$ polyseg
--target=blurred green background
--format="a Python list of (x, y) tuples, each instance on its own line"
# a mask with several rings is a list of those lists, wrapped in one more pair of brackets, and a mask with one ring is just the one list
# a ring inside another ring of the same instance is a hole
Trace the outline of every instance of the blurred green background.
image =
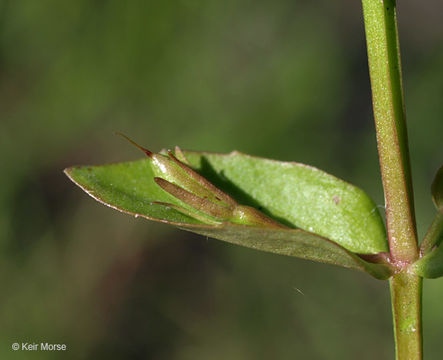
[[(0, 359), (172, 359), (176, 360), (227, 359), (393, 359), (393, 345), (387, 284), (361, 274), (330, 266), (240, 248), (124, 215), (98, 204), (70, 182), (61, 171), (73, 164), (96, 164), (132, 160), (142, 155), (112, 132), (121, 131), (153, 150), (178, 145), (185, 149), (229, 152), (233, 149), (263, 157), (297, 161), (314, 165), (365, 189), (383, 209), (383, 197), (379, 176), (360, 1), (245, 0), (107, 1), (0, 1), (0, 109), (1, 113), (0, 260)], [(405, 83), (406, 102), (419, 231), (422, 236), (434, 212), (429, 193), (433, 175), (442, 162), (443, 136), (443, 29), (441, 0), (428, 0), (425, 7), (417, 1), (405, 0), (398, 5)], [(426, 281), (424, 289), (425, 354), (428, 360), (441, 357), (443, 280)], [(44, 342), (67, 343), (66, 353), (11, 351), (12, 342)]]

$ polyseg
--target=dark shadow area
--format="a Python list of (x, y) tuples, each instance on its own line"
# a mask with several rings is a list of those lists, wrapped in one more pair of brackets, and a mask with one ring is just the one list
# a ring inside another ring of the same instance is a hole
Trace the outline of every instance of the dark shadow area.
[(201, 159), (200, 169), (196, 170), (200, 174), (210, 181), (214, 185), (234, 198), (239, 204), (249, 206), (259, 210), (271, 218), (290, 228), (296, 228), (295, 225), (283, 218), (276, 216), (256, 200), (236, 185), (225, 176), (223, 171), (218, 173), (203, 155)]

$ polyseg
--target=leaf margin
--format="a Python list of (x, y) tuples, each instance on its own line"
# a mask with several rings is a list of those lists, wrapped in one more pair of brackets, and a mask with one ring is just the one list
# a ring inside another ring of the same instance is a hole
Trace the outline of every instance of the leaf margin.
[[(333, 249), (344, 258), (340, 261), (332, 261), (329, 259), (309, 256), (285, 254), (277, 251), (251, 246), (228, 240), (222, 236), (216, 236), (209, 234), (215, 230), (221, 231), (227, 227), (236, 228), (241, 231), (247, 228), (253, 231), (272, 231), (276, 230), (231, 223), (223, 223), (219, 225), (209, 225), (201, 223), (187, 223), (156, 218), (143, 214), (134, 212), (108, 202), (101, 198), (99, 194), (93, 189), (82, 183), (77, 180), (73, 173), (73, 170), (91, 168), (94, 166), (73, 166), (63, 170), (68, 178), (94, 199), (104, 205), (118, 211), (138, 218), (138, 217), (157, 222), (168, 224), (180, 229), (193, 232), (205, 236), (209, 236), (227, 242), (267, 252), (283, 255), (291, 256), (313, 261), (326, 263), (366, 272), (378, 279), (388, 279), (393, 273), (393, 269), (387, 263), (374, 263), (366, 261), (337, 243), (331, 240), (314, 233), (300, 229), (275, 229), (279, 232), (287, 232), (292, 236), (307, 236), (322, 242), (328, 247)], [(101, 167), (109, 165), (118, 165), (122, 163), (99, 165), (96, 167)]]

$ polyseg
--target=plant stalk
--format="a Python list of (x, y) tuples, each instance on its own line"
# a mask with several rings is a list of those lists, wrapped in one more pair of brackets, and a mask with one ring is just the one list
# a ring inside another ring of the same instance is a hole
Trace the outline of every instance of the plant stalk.
[(404, 106), (403, 93), (395, 0), (362, 0), (367, 42), (368, 58), (371, 82), (374, 115), (376, 127), (378, 150), (385, 197), (387, 228), (391, 255), (394, 261), (411, 263), (418, 257), (416, 230), (411, 176)]
[(381, 172), (385, 199), (387, 232), (390, 250), (390, 258), (399, 271), (390, 280), (396, 349), (396, 360), (422, 360), (422, 336), (421, 313), (422, 279), (416, 275), (408, 273), (408, 266), (419, 258), (418, 250), (411, 175), (406, 124), (397, 21), (396, 0), (362, 0), (372, 93), (373, 107)]
[(421, 319), (422, 291), (422, 278), (414, 274), (410, 274), (406, 272), (402, 272), (393, 276), (390, 280), (390, 285), (392, 308), (394, 324), (394, 334), (395, 340), (396, 359), (400, 360), (415, 360), (422, 359), (422, 342)]

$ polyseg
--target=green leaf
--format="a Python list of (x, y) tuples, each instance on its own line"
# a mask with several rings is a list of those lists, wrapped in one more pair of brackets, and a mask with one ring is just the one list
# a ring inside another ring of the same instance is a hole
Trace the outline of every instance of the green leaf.
[(443, 239), (443, 212), (437, 212), (437, 213), (432, 222), (421, 244), (420, 249), (420, 253), (423, 255), (427, 255), (431, 251), (437, 246), (439, 246)]
[(107, 165), (99, 166), (71, 167), (65, 170), (68, 177), (86, 192), (98, 201), (114, 209), (137, 216), (142, 216), (149, 219), (174, 224), (202, 224), (202, 222), (181, 213), (170, 207), (166, 207), (153, 201), (159, 202), (176, 203), (175, 198), (166, 192), (154, 182), (154, 173), (149, 160), (138, 161)]
[(390, 268), (382, 264), (373, 264), (366, 261), (334, 242), (312, 233), (301, 230), (285, 228), (278, 229), (257, 227), (230, 223), (225, 223), (218, 225), (209, 225), (181, 213), (173, 208), (157, 204), (151, 201), (158, 201), (172, 203), (176, 202), (175, 198), (163, 190), (152, 180), (154, 175), (149, 159), (131, 162), (100, 166), (73, 167), (65, 170), (66, 174), (78, 185), (90, 195), (104, 204), (120, 211), (152, 220), (165, 222), (178, 227), (182, 229), (247, 247), (279, 254), (300, 257), (306, 259), (343, 266), (367, 272), (378, 279), (387, 279), (391, 274)]
[(422, 255), (428, 255), (431, 250), (436, 246), (439, 246), (443, 239), (443, 165), (437, 172), (431, 187), (432, 198), (437, 210), (435, 217), (424, 238), (422, 242), (420, 247), (420, 251)]
[(369, 263), (358, 256), (332, 241), (311, 233), (302, 230), (292, 229), (278, 229), (262, 228), (226, 223), (219, 226), (212, 227), (208, 226), (194, 227), (196, 226), (179, 226), (179, 228), (234, 244), (240, 245), (259, 250), (278, 254), (297, 257), (309, 260), (337, 265), (366, 272), (379, 279), (388, 279), (392, 274), (391, 268), (387, 265), (381, 264)]
[[(198, 175), (187, 169), (185, 175), (182, 171), (183, 165), (174, 170), (173, 165), (157, 155), (162, 163), (161, 170), (167, 167), (172, 174), (168, 173), (170, 183), (158, 178), (159, 169), (151, 157), (145, 160), (99, 166), (72, 167), (64, 171), (79, 186), (98, 201), (123, 212), (171, 224), (184, 229), (233, 243), (266, 251), (329, 263), (366, 271), (379, 278), (387, 278), (391, 273), (386, 265), (369, 263), (353, 253), (372, 254), (386, 251), (387, 247), (383, 223), (373, 202), (359, 189), (317, 169), (301, 164), (276, 161), (253, 157), (235, 152), (226, 155), (194, 152), (178, 152), (179, 156), (207, 179), (197, 179)], [(235, 203), (236, 217), (225, 215), (226, 209), (218, 214), (218, 207), (226, 206)], [(209, 200), (213, 201), (207, 215), (205, 206)], [(189, 190), (206, 194), (200, 199)], [(268, 218), (255, 209), (260, 210), (272, 218)], [(275, 220), (285, 225), (296, 229), (278, 225)], [(186, 174), (191, 175), (191, 179), (186, 179)], [(241, 209), (239, 217), (237, 208)]]
[(226, 155), (192, 152), (186, 152), (186, 157), (192, 166), (215, 185), (229, 193), (240, 202), (256, 207), (272, 217), (287, 225), (309, 231), (330, 239), (353, 252), (363, 254), (372, 254), (389, 251), (383, 222), (374, 202), (360, 189), (316, 168), (295, 162), (283, 162), (250, 156), (236, 152)]
[(438, 170), (431, 187), (432, 197), (435, 205), (438, 210), (438, 211), (443, 213), (443, 166)]
[(412, 266), (415, 272), (419, 275), (426, 278), (437, 278), (443, 276), (443, 247), (442, 243), (443, 237), (443, 165), (437, 172), (431, 187), (432, 199), (438, 211), (421, 244), (421, 252), (424, 256), (413, 264)]
[(440, 246), (434, 250), (417, 261), (412, 265), (412, 268), (416, 274), (425, 278), (437, 278), (443, 276), (443, 246)]

